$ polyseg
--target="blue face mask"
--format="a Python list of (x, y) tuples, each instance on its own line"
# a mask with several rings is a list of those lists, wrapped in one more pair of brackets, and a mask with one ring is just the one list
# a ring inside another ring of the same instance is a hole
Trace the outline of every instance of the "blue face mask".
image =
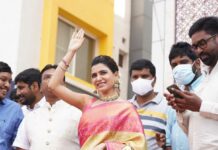
[(173, 76), (177, 84), (182, 85), (187, 85), (194, 79), (195, 75), (193, 72), (192, 65), (193, 64), (179, 64), (181, 65), (177, 65), (173, 70)]

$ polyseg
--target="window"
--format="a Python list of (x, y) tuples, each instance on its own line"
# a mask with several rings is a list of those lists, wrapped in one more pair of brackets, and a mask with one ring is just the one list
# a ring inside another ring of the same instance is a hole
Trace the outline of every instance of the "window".
[[(74, 57), (73, 61), (72, 61), (68, 71), (74, 76), (86, 81), (89, 82), (91, 81), (91, 72), (90, 70), (91, 66), (91, 62), (93, 58), (95, 55), (95, 46), (96, 40), (90, 36), (89, 35), (85, 35), (85, 39), (82, 46), (78, 51)], [(56, 63), (60, 62), (64, 55), (66, 54), (69, 42), (72, 35), (72, 34), (77, 27), (72, 25), (63, 19), (59, 19), (58, 22), (58, 29), (56, 47), (56, 56), (55, 61)]]
[(119, 52), (119, 56), (118, 63), (119, 67), (125, 67), (126, 62), (127, 60), (126, 61), (127, 57), (126, 59), (127, 55), (125, 51), (124, 53), (124, 51), (120, 49)]
[(123, 54), (119, 54), (119, 63), (118, 63), (120, 67), (123, 67), (124, 55)]

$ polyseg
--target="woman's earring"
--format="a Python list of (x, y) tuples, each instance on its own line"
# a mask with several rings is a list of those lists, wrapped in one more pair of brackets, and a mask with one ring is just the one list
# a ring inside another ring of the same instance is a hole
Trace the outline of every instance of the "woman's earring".
[(98, 95), (98, 91), (96, 90), (94, 90), (93, 93), (97, 95)]
[(120, 84), (118, 80), (117, 79), (114, 83), (114, 88), (118, 88), (119, 89), (120, 88)]
[(120, 84), (119, 80), (115, 80), (113, 87), (114, 87), (117, 92), (118, 96), (120, 96)]

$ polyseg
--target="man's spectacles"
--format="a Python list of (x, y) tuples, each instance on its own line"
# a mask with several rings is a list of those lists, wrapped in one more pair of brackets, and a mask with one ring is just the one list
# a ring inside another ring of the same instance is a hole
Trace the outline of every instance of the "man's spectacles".
[(202, 49), (205, 49), (207, 47), (207, 43), (210, 39), (214, 38), (217, 34), (215, 34), (210, 37), (206, 39), (202, 39), (195, 44), (192, 45), (192, 49), (195, 50), (197, 50), (198, 47)]

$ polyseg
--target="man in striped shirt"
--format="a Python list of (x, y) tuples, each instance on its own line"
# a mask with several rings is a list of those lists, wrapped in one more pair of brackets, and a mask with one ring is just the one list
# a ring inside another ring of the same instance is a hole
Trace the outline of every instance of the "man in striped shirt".
[[(155, 67), (152, 63), (151, 61), (145, 59), (141, 59), (132, 63), (130, 70), (130, 74), (132, 89), (135, 94), (131, 100), (130, 101), (137, 109), (138, 112), (144, 128), (144, 130), (148, 145), (148, 149), (151, 150), (171, 149), (170, 145), (167, 142), (165, 146), (161, 147), (157, 144), (156, 135), (158, 133), (166, 134), (165, 133), (165, 132), (167, 121), (167, 117), (168, 111), (172, 108), (167, 105), (167, 102), (162, 94), (154, 91), (153, 88), (155, 84), (156, 80), (156, 71)], [(167, 138), (166, 141), (170, 141)]]

